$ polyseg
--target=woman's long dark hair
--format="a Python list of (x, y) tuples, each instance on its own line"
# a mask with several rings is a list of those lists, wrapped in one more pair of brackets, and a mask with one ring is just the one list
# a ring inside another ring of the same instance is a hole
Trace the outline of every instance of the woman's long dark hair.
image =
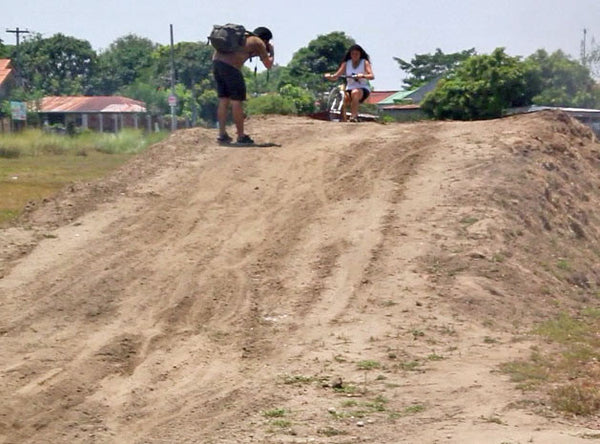
[(346, 62), (351, 59), (351, 53), (353, 50), (357, 50), (361, 53), (360, 58), (365, 60), (370, 61), (369, 55), (366, 52), (360, 45), (356, 44), (354, 44), (349, 48), (344, 57), (342, 61), (342, 62)]

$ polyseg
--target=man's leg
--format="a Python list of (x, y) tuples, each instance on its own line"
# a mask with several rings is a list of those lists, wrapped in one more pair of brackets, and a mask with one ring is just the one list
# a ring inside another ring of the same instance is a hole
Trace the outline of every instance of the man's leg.
[(226, 128), (228, 108), (230, 102), (229, 98), (219, 98), (219, 101), (217, 111), (217, 118), (219, 125), (219, 135), (223, 137), (226, 133)]
[(238, 139), (244, 135), (244, 119), (243, 102), (238, 100), (231, 100), (233, 120), (235, 124), (237, 133)]

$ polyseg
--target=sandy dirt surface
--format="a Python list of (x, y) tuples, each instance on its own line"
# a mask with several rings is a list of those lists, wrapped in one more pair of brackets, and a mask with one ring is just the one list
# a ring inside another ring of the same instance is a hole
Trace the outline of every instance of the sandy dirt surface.
[[(600, 280), (597, 264), (600, 148), (590, 130), (559, 113), (545, 112), (484, 122), (434, 122), (384, 125), (373, 123), (345, 124), (294, 117), (252, 118), (246, 128), (258, 140), (282, 145), (270, 148), (238, 148), (217, 146), (213, 129), (180, 130), (102, 181), (73, 185), (45, 202), (31, 203), (20, 222), (0, 231), (0, 443), (223, 444), (250, 443), (588, 443), (600, 437), (598, 418), (567, 418), (551, 410), (542, 393), (520, 392), (499, 365), (528, 356), (540, 340), (529, 333), (534, 324), (562, 310), (598, 302), (589, 296)], [(547, 266), (563, 256), (569, 257), (574, 271), (563, 279)]]

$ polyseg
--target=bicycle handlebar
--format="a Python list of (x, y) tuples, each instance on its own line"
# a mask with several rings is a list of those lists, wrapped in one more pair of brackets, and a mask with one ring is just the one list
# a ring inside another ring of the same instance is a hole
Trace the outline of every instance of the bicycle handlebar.
[[(356, 74), (352, 74), (354, 75), (348, 76), (343, 74), (338, 76), (338, 79), (346, 79), (351, 78), (357, 80), (355, 79), (359, 79), (358, 75)], [(329, 79), (334, 77), (331, 75), (328, 77), (324, 74), (324, 78), (329, 78)]]

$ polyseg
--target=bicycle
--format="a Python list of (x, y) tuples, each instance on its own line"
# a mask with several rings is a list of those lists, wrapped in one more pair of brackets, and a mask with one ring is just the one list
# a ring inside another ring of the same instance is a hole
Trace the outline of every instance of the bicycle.
[[(338, 76), (345, 81), (335, 86), (329, 91), (327, 99), (327, 110), (330, 121), (345, 121), (347, 116), (343, 116), (343, 110), (345, 114), (346, 88), (346, 75), (342, 75)], [(357, 78), (356, 75), (351, 78)]]
[[(357, 79), (358, 75), (349, 76), (341, 75), (337, 78), (345, 80), (343, 82), (335, 86), (329, 91), (327, 99), (327, 106), (326, 111), (328, 118), (327, 120), (334, 121), (346, 121), (349, 115), (349, 113), (345, 111), (347, 105), (349, 105), (349, 100), (346, 93), (346, 82), (347, 78)], [(379, 118), (377, 115), (362, 113), (358, 113), (358, 121), (375, 121)]]

